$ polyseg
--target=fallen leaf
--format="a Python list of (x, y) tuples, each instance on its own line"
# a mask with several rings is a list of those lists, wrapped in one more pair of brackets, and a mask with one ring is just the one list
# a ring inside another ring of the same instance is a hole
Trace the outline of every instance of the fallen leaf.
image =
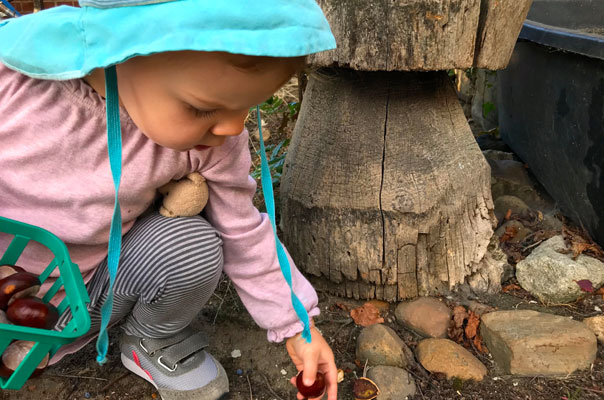
[(384, 323), (384, 318), (380, 317), (380, 313), (377, 307), (370, 303), (366, 303), (362, 306), (354, 309), (350, 311), (350, 315), (353, 319), (356, 324), (364, 327), (379, 323)]
[(480, 335), (476, 335), (473, 339), (473, 343), (476, 349), (480, 352), (484, 354), (488, 353), (488, 349), (484, 346), (482, 342), (482, 337), (481, 339)]
[(377, 385), (371, 380), (365, 377), (361, 377), (354, 381), (353, 392), (355, 400), (370, 400), (375, 399), (379, 395), (380, 391)]
[(594, 293), (596, 294), (600, 294), (600, 295), (604, 296), (604, 286), (603, 286)]
[(477, 330), (479, 326), (480, 322), (480, 319), (478, 315), (471, 311), (470, 311), (466, 327), (465, 328), (465, 334), (468, 339), (473, 339), (477, 334)]
[(336, 306), (342, 310), (347, 311), (349, 311), (350, 310), (350, 306), (347, 305), (343, 303), (335, 303)]
[(512, 283), (502, 287), (502, 292), (507, 293), (514, 290), (521, 290), (522, 288), (518, 285)]
[(504, 221), (505, 219), (506, 221), (510, 219), (512, 213), (512, 209), (508, 209), (504, 217)]
[(517, 235), (518, 231), (518, 228), (513, 226), (508, 226), (503, 234), (500, 239), (500, 243), (506, 242), (513, 238)]
[(460, 329), (463, 325), (464, 320), (468, 317), (468, 314), (464, 306), (456, 306), (453, 311), (453, 316), (454, 326)]
[(371, 300), (367, 303), (374, 305), (379, 311), (381, 313), (387, 312), (389, 308), (389, 303), (385, 301), (373, 299), (374, 300)]
[(579, 286), (582, 291), (591, 293), (594, 292), (594, 288), (592, 282), (589, 280), (584, 279), (584, 280), (575, 281)]

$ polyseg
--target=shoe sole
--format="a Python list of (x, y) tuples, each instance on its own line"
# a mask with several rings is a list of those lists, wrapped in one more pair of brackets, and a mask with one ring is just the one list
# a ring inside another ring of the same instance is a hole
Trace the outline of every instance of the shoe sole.
[[(136, 375), (145, 380), (153, 385), (158, 392), (159, 396), (163, 399), (163, 398), (159, 392), (157, 385), (151, 379), (144, 370), (137, 365), (133, 360), (131, 360), (122, 353), (121, 356), (121, 360), (125, 368), (132, 372)], [(231, 398), (228, 392), (221, 396), (218, 400), (227, 400)]]

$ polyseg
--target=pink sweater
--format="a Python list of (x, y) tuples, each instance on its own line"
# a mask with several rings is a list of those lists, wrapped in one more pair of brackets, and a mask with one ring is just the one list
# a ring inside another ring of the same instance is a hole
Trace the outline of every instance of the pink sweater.
[[(97, 266), (107, 256), (107, 244), (114, 199), (114, 190), (108, 158), (104, 99), (82, 80), (58, 81), (35, 80), (11, 70), (0, 64), (0, 215), (42, 227), (52, 232), (66, 243), (73, 261), (79, 266), (86, 283), (91, 278)], [(222, 235), (224, 256), (224, 270), (232, 281), (243, 303), (258, 325), (267, 330), (268, 341), (278, 342), (301, 331), (302, 327), (291, 305), (289, 289), (281, 273), (276, 254), (273, 232), (267, 215), (259, 213), (251, 201), (257, 185), (249, 175), (251, 163), (247, 132), (228, 138), (223, 146), (200, 151), (180, 152), (161, 147), (148, 139), (133, 123), (123, 108), (121, 114), (123, 144), (123, 170), (119, 195), (122, 213), (124, 235), (130, 229), (136, 219), (153, 201), (157, 188), (174, 179), (179, 179), (197, 170), (207, 179), (210, 195), (205, 211), (207, 219)], [(318, 315), (317, 296), (312, 287), (296, 268), (290, 258), (295, 292), (312, 316)], [(17, 263), (38, 275), (53, 257), (38, 246), (29, 245)], [(0, 232), (0, 256), (12, 238)]]

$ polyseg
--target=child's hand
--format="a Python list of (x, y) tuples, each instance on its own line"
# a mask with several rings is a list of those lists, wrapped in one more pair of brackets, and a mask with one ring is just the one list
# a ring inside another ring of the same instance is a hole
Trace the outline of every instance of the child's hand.
[[(306, 385), (310, 386), (314, 381), (318, 370), (324, 374), (327, 388), (328, 400), (337, 400), (337, 369), (335, 364), (333, 352), (319, 331), (318, 331), (311, 322), (311, 343), (308, 343), (302, 338), (300, 333), (286, 341), (286, 347), (288, 352), (298, 371), (303, 370), (303, 379)], [(298, 392), (297, 399), (304, 399), (304, 397)], [(292, 377), (291, 381), (295, 386), (296, 377)]]

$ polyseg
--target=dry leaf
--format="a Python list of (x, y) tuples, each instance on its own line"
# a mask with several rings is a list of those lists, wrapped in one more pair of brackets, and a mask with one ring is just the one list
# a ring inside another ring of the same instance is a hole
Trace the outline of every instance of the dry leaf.
[(512, 209), (508, 209), (504, 217), (504, 221), (505, 219), (506, 221), (510, 219), (512, 213)]
[(354, 381), (353, 392), (355, 400), (370, 400), (375, 399), (379, 395), (380, 391), (377, 385), (371, 380), (365, 377), (361, 377)]
[(482, 342), (482, 338), (478, 335), (477, 335), (472, 339), (475, 348), (480, 352), (484, 354), (488, 353), (488, 349), (484, 346)]
[(448, 335), (450, 339), (458, 343), (463, 343), (464, 339), (464, 331), (463, 327), (464, 321), (468, 316), (466, 309), (462, 306), (456, 306), (453, 310), (453, 315), (452, 320), (448, 329)]
[(456, 328), (461, 328), (463, 325), (464, 320), (468, 317), (468, 314), (464, 306), (456, 306), (453, 311), (453, 320)]
[(381, 314), (387, 312), (389, 308), (389, 303), (385, 301), (373, 299), (367, 302), (373, 305), (378, 309)]
[(518, 285), (511, 283), (513, 284), (509, 284), (502, 287), (502, 292), (507, 293), (514, 290), (521, 290), (522, 288)]
[(517, 235), (518, 231), (518, 228), (513, 226), (508, 226), (503, 234), (500, 239), (500, 243), (506, 242), (513, 238)]
[(380, 317), (380, 313), (377, 307), (370, 303), (366, 303), (362, 306), (354, 309), (350, 311), (350, 314), (356, 324), (364, 327), (379, 323), (384, 323), (384, 318)]
[(468, 339), (473, 339), (477, 334), (477, 330), (479, 326), (480, 322), (480, 319), (478, 315), (471, 311), (470, 310), (467, 324), (465, 328), (465, 334)]
[(575, 281), (579, 286), (582, 291), (591, 293), (594, 292), (594, 288), (592, 282), (589, 280), (584, 279), (584, 280)]

